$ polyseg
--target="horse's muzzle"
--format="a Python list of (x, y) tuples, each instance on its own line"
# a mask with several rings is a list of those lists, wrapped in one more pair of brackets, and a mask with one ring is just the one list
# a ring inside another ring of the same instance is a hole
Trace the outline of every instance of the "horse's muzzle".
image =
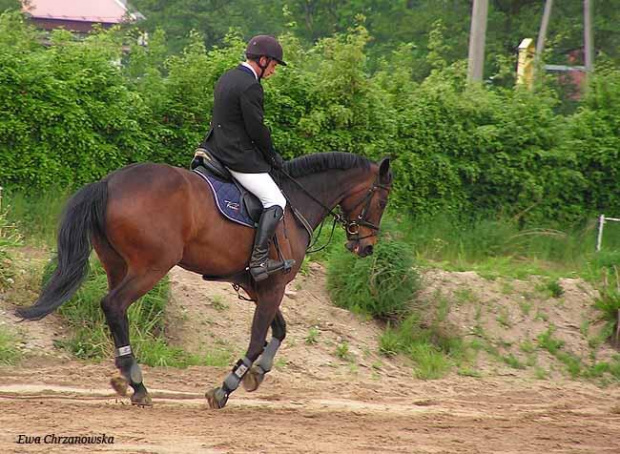
[(371, 244), (364, 246), (361, 245), (359, 241), (352, 240), (354, 241), (348, 241), (344, 246), (351, 252), (358, 255), (360, 257), (365, 257), (371, 255), (374, 251), (374, 246)]
[(352, 241), (347, 241), (347, 243), (345, 245), (346, 249), (353, 253), (357, 253), (356, 248), (360, 247), (359, 246), (359, 242), (354, 240), (350, 240)]

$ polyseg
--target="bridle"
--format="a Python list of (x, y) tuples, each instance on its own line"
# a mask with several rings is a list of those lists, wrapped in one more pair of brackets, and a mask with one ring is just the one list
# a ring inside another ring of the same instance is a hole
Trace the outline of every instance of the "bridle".
[[(368, 214), (374, 194), (377, 190), (383, 190), (388, 191), (389, 187), (385, 185), (378, 183), (378, 177), (377, 177), (363, 198), (358, 201), (349, 212), (355, 211), (360, 205), (364, 205), (357, 217), (353, 221), (347, 218), (343, 219), (341, 218), (341, 223), (349, 235), (349, 240), (360, 241), (367, 238), (376, 236), (380, 230), (379, 226), (368, 221), (366, 217)], [(359, 226), (370, 228), (374, 232), (370, 234), (359, 238)]]
[[(315, 246), (316, 242), (311, 240), (306, 252), (311, 253), (317, 252), (325, 248), (331, 241), (337, 223), (342, 226), (346, 232), (349, 240), (358, 242), (364, 239), (376, 236), (380, 230), (379, 226), (369, 221), (367, 217), (374, 195), (377, 190), (382, 190), (389, 191), (390, 188), (386, 185), (379, 183), (379, 176), (377, 176), (365, 195), (353, 207), (348, 213), (355, 211), (360, 205), (364, 205), (357, 217), (353, 220), (344, 214), (338, 213), (333, 209), (328, 207), (322, 202), (315, 197), (307, 190), (295, 179), (288, 174), (283, 168), (278, 170), (292, 182), (306, 195), (325, 210), (327, 214), (332, 216), (334, 220), (331, 233), (327, 243), (318, 249), (311, 249)], [(359, 228), (364, 227), (371, 229), (372, 233), (366, 236), (360, 237)], [(323, 227), (323, 223), (320, 224), (319, 233), (316, 237), (318, 239)]]

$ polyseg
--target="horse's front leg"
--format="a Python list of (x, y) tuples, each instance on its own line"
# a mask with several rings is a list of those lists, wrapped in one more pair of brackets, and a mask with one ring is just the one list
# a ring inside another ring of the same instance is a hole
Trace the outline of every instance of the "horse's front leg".
[(265, 342), (268, 330), (275, 317), (284, 294), (284, 287), (286, 285), (268, 281), (261, 285), (257, 293), (257, 301), (251, 329), (251, 338), (249, 347), (244, 358), (239, 360), (225, 379), (221, 387), (215, 388), (206, 393), (206, 397), (211, 408), (223, 408), (226, 404), (231, 393), (236, 390), (246, 374), (265, 349)]
[(243, 385), (246, 391), (251, 392), (255, 391), (262, 383), (266, 374), (271, 371), (276, 353), (284, 339), (286, 335), (286, 322), (280, 310), (278, 310), (271, 324), (272, 333), (272, 337), (257, 361), (253, 365), (243, 378)]

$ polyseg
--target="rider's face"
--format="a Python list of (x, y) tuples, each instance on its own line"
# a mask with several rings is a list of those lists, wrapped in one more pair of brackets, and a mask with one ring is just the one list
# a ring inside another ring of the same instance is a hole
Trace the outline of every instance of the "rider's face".
[[(272, 76), (275, 72), (275, 69), (278, 64), (278, 62), (274, 60), (271, 60), (268, 65), (265, 69), (262, 77), (263, 79), (267, 79)], [(267, 63), (268, 59), (265, 57), (261, 57), (261, 65), (265, 65)]]

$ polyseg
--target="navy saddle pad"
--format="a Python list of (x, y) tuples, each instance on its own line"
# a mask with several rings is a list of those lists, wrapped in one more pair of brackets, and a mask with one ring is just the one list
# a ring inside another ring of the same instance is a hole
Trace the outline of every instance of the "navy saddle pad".
[(244, 189), (243, 190), (234, 182), (224, 180), (213, 175), (204, 167), (200, 166), (192, 170), (203, 179), (211, 189), (220, 213), (228, 219), (239, 224), (249, 227), (255, 228), (263, 209), (262, 205), (256, 197)]

